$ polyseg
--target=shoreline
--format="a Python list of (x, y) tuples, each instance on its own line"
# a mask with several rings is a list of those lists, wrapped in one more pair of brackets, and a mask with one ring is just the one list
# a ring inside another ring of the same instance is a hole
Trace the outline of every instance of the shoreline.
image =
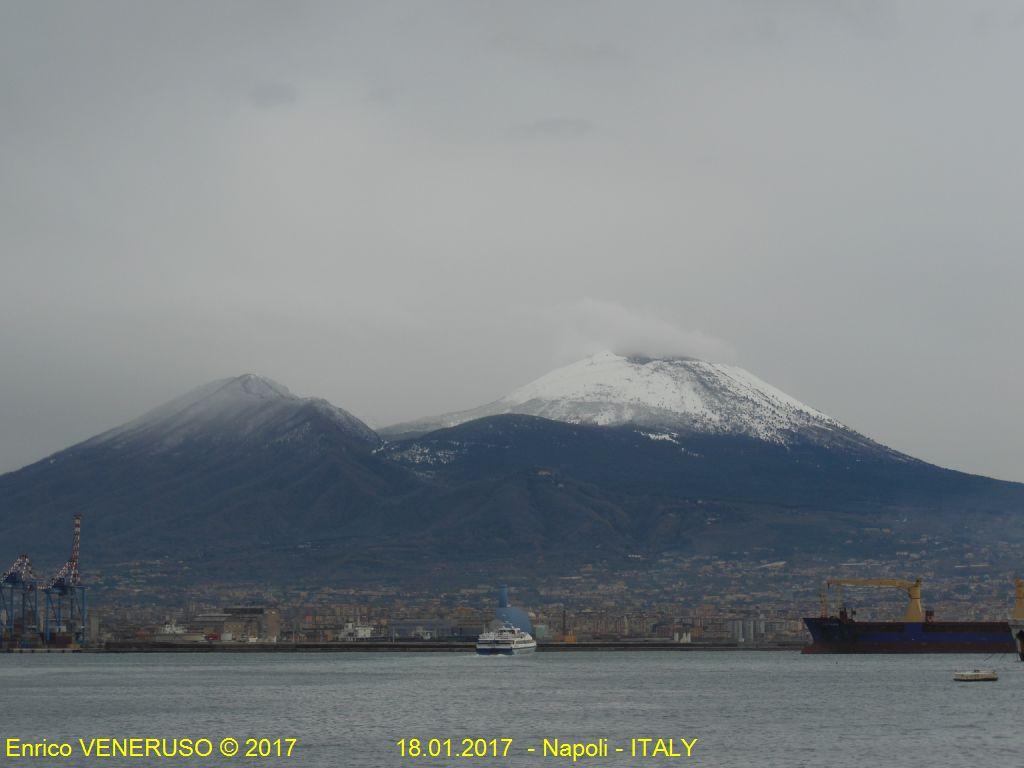
[[(76, 653), (254, 653), (393, 652), (475, 653), (475, 642), (353, 642), (295, 643), (197, 643), (193, 644), (128, 641), (108, 642), (103, 648), (67, 649), (7, 649), (8, 653)], [(596, 641), (572, 643), (543, 643), (538, 645), (536, 652), (612, 652), (616, 651), (641, 652), (736, 651), (800, 651), (804, 643), (745, 646), (727, 643), (691, 644), (659, 642), (644, 643), (620, 641)]]

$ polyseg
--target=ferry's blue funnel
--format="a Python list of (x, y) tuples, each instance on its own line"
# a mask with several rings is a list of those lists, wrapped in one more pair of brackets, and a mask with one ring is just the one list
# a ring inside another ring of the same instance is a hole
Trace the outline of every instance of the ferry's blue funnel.
[(508, 623), (525, 631), (531, 634), (534, 632), (532, 624), (528, 616), (524, 611), (509, 604), (509, 593), (507, 585), (503, 585), (499, 588), (498, 595), (498, 605), (495, 615), (496, 620)]

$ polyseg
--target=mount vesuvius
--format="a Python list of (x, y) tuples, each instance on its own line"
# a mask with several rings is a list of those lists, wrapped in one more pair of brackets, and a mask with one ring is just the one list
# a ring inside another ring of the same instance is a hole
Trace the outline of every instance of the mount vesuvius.
[(414, 580), (428, 573), (510, 561), (535, 572), (638, 553), (685, 552), (730, 556), (739, 551), (771, 557), (805, 554), (829, 558), (890, 554), (925, 535), (968, 545), (1020, 534), (1024, 486), (939, 468), (891, 450), (776, 389), (740, 368), (686, 358), (658, 359), (603, 353), (556, 370), (485, 406), (374, 431), (356, 417), (321, 399), (299, 397), (271, 380), (250, 374), (207, 384), (126, 424), (0, 478), (0, 560), (30, 550), (37, 559), (58, 558), (66, 542), (50, 534), (76, 512), (86, 517), (89, 559), (108, 570), (124, 569), (137, 560), (165, 559), (186, 564), (197, 576), (232, 581)]

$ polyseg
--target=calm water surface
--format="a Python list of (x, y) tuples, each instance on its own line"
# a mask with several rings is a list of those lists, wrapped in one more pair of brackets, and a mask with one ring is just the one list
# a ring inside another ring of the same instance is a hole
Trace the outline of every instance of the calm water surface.
[[(0, 737), (56, 741), (98, 736), (210, 737), (295, 737), (300, 741), (291, 759), (165, 761), (89, 759), (14, 762), (0, 758), (2, 765), (126, 768), (137, 766), (293, 766), (297, 768), (479, 765), (484, 766), (565, 766), (572, 761), (530, 755), (524, 750), (546, 738), (593, 740), (603, 737), (628, 748), (630, 737), (698, 737), (693, 759), (632, 759), (620, 755), (579, 762), (584, 766), (845, 766), (1024, 766), (1021, 707), (1024, 702), (1024, 665), (1010, 656), (803, 656), (788, 652), (607, 653), (543, 653), (521, 658), (484, 658), (469, 654), (341, 653), (334, 654), (4, 655), (0, 655)], [(394, 744), (399, 738), (513, 737), (512, 755), (504, 759), (402, 760)], [(957, 684), (951, 680), (955, 667), (994, 666), (1001, 674), (997, 683)]]

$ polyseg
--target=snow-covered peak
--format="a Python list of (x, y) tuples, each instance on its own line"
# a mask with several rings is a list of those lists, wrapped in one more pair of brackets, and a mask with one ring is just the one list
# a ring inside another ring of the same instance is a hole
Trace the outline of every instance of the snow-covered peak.
[(370, 444), (379, 443), (379, 437), (358, 418), (322, 399), (301, 397), (292, 393), (288, 388), (266, 377), (248, 373), (239, 376), (214, 381), (199, 387), (146, 413), (130, 422), (94, 438), (90, 442), (99, 443), (146, 435), (167, 444), (178, 444), (189, 437), (216, 433), (239, 436), (260, 433), (264, 427), (290, 417), (301, 408), (321, 414), (345, 431)]
[(630, 415), (641, 416), (652, 410), (684, 415), (726, 427), (737, 415), (730, 406), (745, 400), (751, 407), (778, 412), (795, 412), (817, 419), (831, 421), (825, 415), (766, 383), (741, 368), (689, 358), (658, 359), (622, 356), (611, 352), (602, 352), (549, 373), (509, 394), (497, 402), (519, 407), (535, 400), (561, 404), (567, 410), (580, 409), (592, 415), (579, 420), (602, 424), (626, 423), (634, 420)]
[(391, 434), (418, 432), (450, 426), (486, 416), (508, 413), (533, 415), (560, 421), (610, 426), (632, 424), (648, 428), (715, 434), (745, 435), (776, 443), (788, 443), (799, 435), (820, 441), (840, 432), (847, 438), (856, 434), (828, 416), (788, 395), (741, 368), (689, 358), (656, 359), (603, 352), (550, 372), (483, 407), (389, 428)]
[(251, 373), (247, 373), (232, 379), (224, 380), (227, 385), (225, 389), (229, 392), (233, 391), (245, 395), (262, 399), (277, 398), (293, 399), (297, 397), (292, 394), (288, 388), (268, 378)]
[(266, 377), (248, 373), (239, 376), (217, 380), (202, 385), (167, 403), (147, 413), (125, 426), (129, 427), (150, 424), (172, 418), (192, 418), (251, 408), (267, 401), (299, 401), (299, 397), (291, 393), (288, 388)]

